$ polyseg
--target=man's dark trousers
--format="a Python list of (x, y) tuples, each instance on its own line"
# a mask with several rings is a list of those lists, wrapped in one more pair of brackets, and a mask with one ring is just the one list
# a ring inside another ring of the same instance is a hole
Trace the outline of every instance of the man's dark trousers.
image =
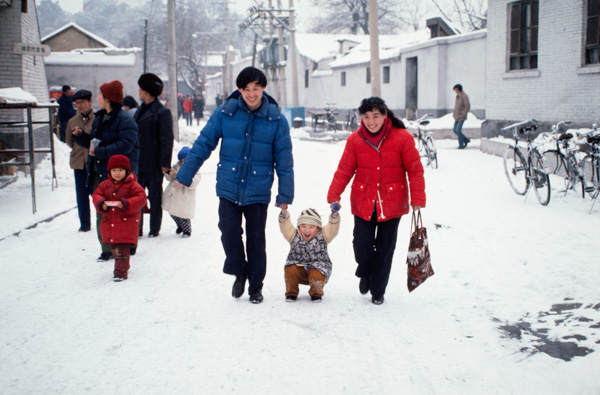
[[(221, 239), (226, 257), (224, 265), (223, 272), (231, 275), (248, 277), (248, 295), (261, 290), (266, 272), (266, 247), (265, 232), (268, 204), (257, 203), (244, 206), (240, 206), (224, 198), (220, 198), (219, 211), (219, 228), (222, 234)], [(242, 214), (245, 219), (246, 241), (245, 250), (242, 238), (244, 232), (242, 226)]]

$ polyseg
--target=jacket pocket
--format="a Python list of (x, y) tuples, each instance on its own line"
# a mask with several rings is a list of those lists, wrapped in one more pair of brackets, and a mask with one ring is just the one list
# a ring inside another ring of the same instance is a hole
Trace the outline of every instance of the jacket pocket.
[(236, 180), (238, 171), (238, 166), (234, 164), (225, 162), (219, 162), (217, 169), (217, 190), (234, 194), (237, 194), (237, 184)]
[(370, 205), (372, 204), (367, 201), (368, 197), (366, 193), (367, 189), (367, 183), (359, 181), (354, 180), (354, 181), (351, 187), (351, 205), (353, 213), (358, 213), (362, 212), (362, 208), (365, 204)]
[(407, 201), (408, 196), (406, 187), (403, 183), (399, 182), (389, 183), (384, 185), (383, 188), (385, 198), (390, 202), (395, 204), (399, 204)]
[(248, 195), (257, 196), (270, 196), (272, 186), (274, 178), (274, 171), (271, 167), (265, 166), (252, 166), (251, 170), (249, 173), (250, 183), (247, 192)]

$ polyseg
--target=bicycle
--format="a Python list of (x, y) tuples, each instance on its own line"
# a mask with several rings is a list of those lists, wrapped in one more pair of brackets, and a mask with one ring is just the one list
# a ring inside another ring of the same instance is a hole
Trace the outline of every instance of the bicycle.
[(571, 142), (574, 134), (568, 133), (560, 133), (561, 126), (570, 124), (572, 121), (562, 121), (552, 126), (552, 132), (542, 134), (546, 137), (550, 137), (556, 142), (556, 148), (547, 150), (543, 154), (548, 164), (550, 170), (550, 174), (558, 175), (563, 177), (565, 186), (564, 192), (565, 197), (569, 190), (573, 190), (583, 198), (585, 197), (583, 185), (583, 177), (580, 166), (580, 162), (577, 157), (578, 149), (572, 147)]
[[(505, 173), (509, 183), (514, 192), (520, 195), (525, 195), (530, 189), (533, 186), (538, 201), (545, 206), (549, 203), (551, 194), (550, 181), (548, 174), (548, 166), (544, 157), (540, 152), (537, 147), (532, 144), (531, 134), (537, 129), (537, 120), (531, 119), (510, 125), (501, 129), (504, 131), (514, 129), (514, 145), (510, 145), (504, 152), (503, 158)], [(519, 143), (519, 137), (527, 139), (527, 149), (526, 156), (522, 153)]]
[(326, 130), (330, 130), (335, 132), (337, 129), (337, 121), (335, 117), (338, 114), (335, 111), (334, 103), (327, 103), (327, 106), (324, 108), (325, 112), (315, 113), (317, 112), (310, 112), (312, 116), (312, 126), (313, 132), (317, 132), (317, 127), (320, 125), (325, 125)]
[(592, 131), (585, 133), (578, 133), (578, 136), (586, 138), (589, 147), (582, 147), (582, 149), (588, 153), (581, 161), (583, 180), (583, 191), (588, 194), (593, 201), (592, 205), (589, 212), (591, 213), (597, 199), (600, 194), (600, 135), (597, 124), (594, 124)]
[(358, 127), (357, 113), (356, 115), (357, 108), (352, 110), (349, 110), (346, 115), (346, 118), (344, 126), (345, 130), (350, 131), (355, 131)]
[(430, 118), (430, 114), (426, 114), (414, 121), (417, 127), (417, 133), (412, 133), (416, 141), (417, 148), (420, 154), (425, 166), (430, 166), (434, 169), (438, 169), (437, 149), (433, 137), (433, 133), (427, 130), (426, 126), (431, 122), (426, 118)]

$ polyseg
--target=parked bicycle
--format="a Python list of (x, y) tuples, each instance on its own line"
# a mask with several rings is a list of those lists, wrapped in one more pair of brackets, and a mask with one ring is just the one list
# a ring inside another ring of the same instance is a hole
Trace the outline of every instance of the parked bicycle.
[(327, 103), (327, 106), (324, 108), (325, 112), (309, 112), (312, 116), (312, 126), (313, 132), (317, 132), (317, 130), (321, 125), (324, 129), (332, 131), (336, 131), (337, 127), (337, 122), (336, 117), (337, 113), (335, 110), (334, 103)]
[(583, 186), (584, 192), (588, 194), (593, 201), (590, 211), (590, 214), (600, 193), (600, 131), (597, 124), (594, 124), (592, 131), (585, 133), (578, 133), (579, 137), (584, 137), (587, 141), (589, 147), (582, 147), (582, 149), (589, 153), (582, 159), (581, 166), (582, 164)]
[[(505, 172), (510, 185), (514, 192), (520, 195), (526, 195), (529, 190), (533, 187), (538, 200), (544, 206), (548, 205), (551, 193), (550, 182), (548, 175), (548, 166), (544, 157), (540, 152), (537, 147), (532, 144), (532, 134), (537, 128), (537, 121), (533, 119), (516, 123), (508, 126), (502, 129), (504, 131), (514, 129), (513, 135), (515, 140), (514, 145), (510, 145), (504, 153), (503, 157)], [(527, 149), (525, 156), (519, 146), (519, 139), (527, 139)]]
[(573, 134), (569, 133), (561, 133), (561, 129), (563, 125), (568, 125), (572, 121), (562, 121), (552, 126), (552, 132), (542, 134), (547, 137), (551, 137), (555, 142), (557, 148), (544, 151), (544, 157), (546, 160), (551, 174), (557, 175), (563, 177), (565, 188), (562, 192), (566, 195), (569, 190), (573, 190), (584, 199), (585, 195), (583, 184), (583, 177), (578, 156), (580, 150), (572, 145)]
[(417, 132), (412, 134), (416, 140), (417, 148), (421, 156), (424, 166), (430, 166), (434, 169), (438, 169), (438, 164), (437, 151), (432, 132), (428, 131), (425, 127), (431, 122), (426, 118), (430, 118), (430, 114), (426, 114), (414, 121), (417, 128)]
[(344, 125), (345, 130), (350, 131), (354, 131), (358, 128), (358, 124), (357, 109), (353, 109), (348, 111), (346, 115), (346, 119)]

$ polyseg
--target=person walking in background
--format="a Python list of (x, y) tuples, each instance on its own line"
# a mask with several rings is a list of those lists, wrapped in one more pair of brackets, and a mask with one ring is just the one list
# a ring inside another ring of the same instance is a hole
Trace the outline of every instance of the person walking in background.
[[(278, 177), (278, 192), (275, 205), (284, 209), (294, 200), (294, 179), (292, 145), (288, 124), (274, 99), (264, 92), (267, 85), (266, 75), (257, 68), (247, 67), (240, 72), (236, 80), (238, 90), (233, 92), (221, 107), (214, 111), (192, 147), (176, 176), (177, 182), (189, 187), (196, 173), (220, 142), (220, 160), (218, 165), (216, 191), (219, 198), (219, 227), (224, 251), (226, 256), (223, 272), (236, 277), (232, 289), (232, 296), (238, 298), (243, 295), (247, 279), (250, 303), (259, 303), (263, 301), (262, 288), (266, 270), (266, 248), (265, 231), (268, 207), (275, 173)], [(243, 241), (242, 217), (245, 219), (246, 246)]]
[(333, 209), (339, 203), (341, 195), (350, 181), (354, 178), (350, 197), (351, 211), (354, 217), (353, 245), (355, 258), (358, 265), (355, 275), (360, 278), (359, 287), (361, 294), (371, 293), (373, 303), (379, 305), (384, 302), (384, 296), (389, 278), (396, 243), (398, 228), (401, 217), (409, 212), (409, 190), (410, 192), (410, 204), (415, 211), (425, 207), (426, 200), (425, 191), (424, 170), (413, 137), (406, 129), (402, 121), (394, 116), (380, 97), (363, 98), (358, 111), (362, 118), (360, 128), (352, 133), (346, 143), (345, 148), (327, 194), (327, 199)]
[(88, 150), (75, 143), (74, 137), (78, 136), (83, 133), (90, 134), (95, 116), (92, 110), (92, 92), (82, 89), (73, 94), (73, 98), (77, 111), (76, 115), (70, 119), (67, 125), (65, 142), (72, 150), (70, 156), (70, 167), (74, 170), (74, 175), (77, 207), (80, 223), (79, 232), (88, 232), (91, 228), (90, 200), (89, 198), (93, 191), (92, 186), (86, 183), (87, 175)]
[(182, 234), (182, 237), (190, 237), (192, 232), (191, 221), (194, 217), (195, 213), (196, 189), (200, 180), (200, 173), (197, 173), (194, 177), (190, 187), (182, 187), (176, 188), (174, 185), (174, 180), (179, 169), (190, 151), (190, 147), (183, 147), (178, 154), (178, 162), (164, 175), (169, 183), (163, 194), (162, 208), (168, 212), (177, 225), (176, 234)]
[(59, 105), (58, 115), (59, 121), (59, 138), (61, 142), (66, 142), (66, 134), (67, 124), (72, 117), (75, 116), (76, 112), (73, 107), (73, 99), (71, 95), (71, 87), (68, 85), (64, 85), (62, 88), (62, 94), (57, 101)]
[(454, 111), (453, 116), (455, 120), (453, 131), (458, 137), (459, 145), (458, 149), (462, 149), (466, 148), (468, 143), (470, 143), (470, 139), (462, 133), (462, 129), (464, 122), (467, 118), (468, 113), (470, 109), (470, 104), (468, 95), (464, 92), (461, 84), (456, 84), (453, 88), (454, 92), (457, 94), (456, 98)]
[[(162, 92), (164, 85), (162, 81), (157, 75), (151, 73), (141, 74), (138, 80), (139, 90), (139, 98), (143, 103), (135, 115), (135, 121), (137, 122), (140, 151), (139, 172), (137, 173), (139, 185), (148, 190), (148, 196), (150, 204), (150, 214), (149, 237), (158, 237), (162, 222), (162, 212), (163, 174), (169, 170), (171, 165), (174, 136), (173, 131), (173, 119), (170, 111), (157, 99)], [(143, 215), (140, 224), (139, 235), (143, 236)]]
[(189, 94), (183, 103), (184, 118), (185, 117), (187, 127), (188, 126), (193, 126), (192, 119), (193, 105), (193, 101), (190, 95)]
[(193, 101), (193, 105), (194, 117), (197, 123), (197, 126), (199, 126), (200, 121), (203, 117), (203, 113), (205, 104), (203, 97), (201, 94), (197, 94), (194, 100)]
[(125, 155), (112, 155), (109, 160), (107, 166), (108, 178), (100, 183), (93, 195), (93, 199), (96, 210), (102, 214), (101, 227), (102, 242), (110, 245), (111, 251), (115, 261), (113, 281), (118, 282), (128, 279), (128, 273), (130, 266), (130, 256), (131, 246), (137, 244), (138, 236), (138, 223), (142, 209), (146, 204), (147, 199), (144, 189), (137, 183), (135, 174), (131, 172), (130, 161)]
[[(120, 81), (116, 80), (101, 85), (98, 100), (101, 109), (95, 113), (95, 117), (90, 134), (82, 133), (75, 137), (75, 142), (81, 146), (89, 149), (87, 168), (88, 173), (87, 185), (91, 185), (94, 192), (100, 183), (108, 178), (107, 166), (110, 157), (114, 155), (124, 155), (128, 157), (132, 173), (137, 173), (140, 152), (138, 138), (138, 129), (135, 120), (122, 108), (123, 94), (123, 86)], [(100, 228), (102, 213), (97, 213), (96, 220), (98, 238), (101, 244), (102, 252), (98, 259), (99, 263), (113, 258), (109, 244), (103, 243)]]
[(123, 100), (123, 108), (133, 117), (138, 109), (138, 104), (136, 100), (131, 96), (125, 96)]
[(310, 285), (309, 293), (312, 302), (321, 302), (324, 293), (323, 289), (331, 274), (332, 268), (332, 263), (327, 250), (327, 246), (335, 237), (339, 231), (340, 217), (338, 211), (332, 211), (327, 225), (322, 226), (321, 217), (315, 209), (310, 208), (302, 211), (298, 219), (296, 228), (291, 222), (289, 213), (286, 209), (282, 209), (279, 219), (280, 229), (284, 237), (290, 244), (290, 251), (286, 260), (284, 270), (284, 276), (286, 287), (286, 302), (295, 302), (299, 293), (299, 284)]

